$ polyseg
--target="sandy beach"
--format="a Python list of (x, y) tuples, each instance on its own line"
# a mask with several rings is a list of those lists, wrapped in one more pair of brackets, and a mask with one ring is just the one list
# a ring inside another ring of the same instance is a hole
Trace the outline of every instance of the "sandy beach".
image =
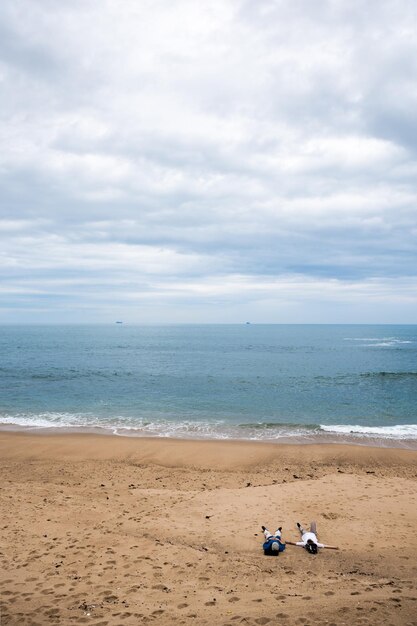
[[(237, 625), (292, 624), (360, 624), (417, 625), (417, 543), (417, 451), (336, 445), (290, 445), (130, 438), (90, 435), (41, 435), (4, 432), (0, 434), (1, 490), (1, 626), (58, 624), (135, 625), (144, 623)], [(296, 521), (306, 524), (313, 519), (317, 520), (320, 542), (341, 546), (339, 551), (323, 550), (315, 557), (298, 547), (290, 546), (277, 558), (262, 555), (262, 523), (271, 529), (283, 525), (283, 539), (298, 541)]]

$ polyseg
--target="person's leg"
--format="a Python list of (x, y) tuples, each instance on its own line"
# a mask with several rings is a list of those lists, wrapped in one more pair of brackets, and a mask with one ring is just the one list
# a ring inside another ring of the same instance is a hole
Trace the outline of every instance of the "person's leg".
[(266, 540), (270, 539), (270, 538), (274, 536), (271, 534), (267, 528), (265, 528), (264, 531), (264, 535)]
[(317, 526), (316, 521), (312, 521), (310, 525), (310, 532), (314, 533), (317, 537)]
[(281, 527), (280, 527), (276, 530), (275, 535), (275, 537), (280, 538), (281, 538)]
[(305, 534), (306, 530), (302, 527), (300, 523), (297, 523), (297, 526), (299, 529), (301, 536)]

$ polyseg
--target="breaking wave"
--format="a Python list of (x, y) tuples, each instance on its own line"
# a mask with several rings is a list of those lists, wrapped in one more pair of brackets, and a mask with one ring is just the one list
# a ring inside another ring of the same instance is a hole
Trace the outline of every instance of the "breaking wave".
[(188, 439), (232, 439), (271, 442), (305, 443), (324, 442), (344, 443), (351, 442), (376, 445), (389, 445), (396, 442), (417, 442), (417, 424), (407, 424), (387, 426), (374, 426), (331, 424), (304, 424), (265, 422), (243, 423), (231, 423), (225, 420), (183, 420), (147, 419), (121, 416), (103, 419), (91, 414), (79, 414), (46, 412), (37, 414), (0, 414), (0, 429), (7, 430), (44, 431), (45, 429), (63, 432), (93, 432), (123, 436), (183, 438)]

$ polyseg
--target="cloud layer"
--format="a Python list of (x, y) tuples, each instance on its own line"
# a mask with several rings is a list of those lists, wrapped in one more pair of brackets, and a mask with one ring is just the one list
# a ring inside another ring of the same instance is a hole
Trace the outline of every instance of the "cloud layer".
[(1, 153), (0, 158), (0, 321), (112, 321), (119, 318), (134, 322), (241, 322), (415, 322), (417, 311), (417, 118), (417, 13), (414, 2), (329, 0), (319, 3), (280, 0), (197, 3), (191, 0), (75, 0), (69, 4), (45, 0), (3, 0), (0, 10)]

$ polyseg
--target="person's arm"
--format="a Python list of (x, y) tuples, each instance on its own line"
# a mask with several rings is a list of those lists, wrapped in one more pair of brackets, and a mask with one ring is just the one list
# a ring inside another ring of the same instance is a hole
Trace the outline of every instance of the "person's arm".
[(323, 548), (331, 549), (335, 550), (339, 550), (339, 547), (333, 546), (322, 544), (318, 544), (317, 543), (318, 547)]
[(302, 542), (295, 542), (287, 541), (285, 542), (289, 545), (300, 546), (304, 546), (304, 543)]

